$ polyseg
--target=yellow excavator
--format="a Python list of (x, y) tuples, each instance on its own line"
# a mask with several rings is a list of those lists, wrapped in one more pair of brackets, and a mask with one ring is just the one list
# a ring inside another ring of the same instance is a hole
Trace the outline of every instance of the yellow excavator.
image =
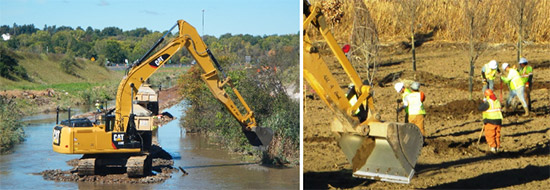
[[(178, 20), (176, 24), (161, 37), (150, 50), (129, 68), (128, 72), (119, 84), (116, 97), (114, 115), (105, 113), (101, 122), (93, 123), (85, 118), (71, 119), (69, 114), (69, 119), (57, 124), (53, 129), (53, 150), (58, 153), (73, 154), (83, 154), (78, 164), (78, 175), (93, 175), (112, 167), (125, 168), (129, 177), (137, 177), (149, 175), (151, 171), (152, 161), (149, 150), (151, 146), (153, 118), (146, 116), (135, 116), (134, 107), (139, 106), (137, 94), (139, 88), (149, 77), (169, 60), (182, 47), (186, 48), (205, 73), (200, 76), (212, 93), (229, 111), (242, 126), (242, 130), (251, 145), (266, 147), (270, 144), (273, 134), (271, 128), (259, 127), (256, 122), (254, 114), (232, 83), (230, 77), (226, 76), (220, 65), (199, 35), (195, 28), (184, 20)], [(164, 47), (155, 53), (149, 56), (164, 40), (167, 35), (178, 26), (179, 34)], [(243, 114), (225, 90), (226, 86), (230, 87), (246, 112)]]
[[(327, 26), (323, 13), (318, 5), (312, 5), (304, 0), (304, 15), (303, 26), (304, 30), (303, 43), (303, 70), (304, 78), (331, 110), (334, 114), (334, 119), (331, 125), (331, 130), (335, 135), (339, 146), (351, 164), (354, 177), (364, 178), (399, 183), (409, 183), (414, 174), (414, 168), (423, 144), (423, 138), (418, 128), (413, 124), (408, 124), (385, 122), (380, 120), (373, 103), (373, 94), (370, 86), (364, 84), (338, 44)], [(349, 78), (351, 82), (346, 92), (340, 85), (323, 59), (318, 48), (314, 46), (308, 35), (310, 27), (319, 32)]]

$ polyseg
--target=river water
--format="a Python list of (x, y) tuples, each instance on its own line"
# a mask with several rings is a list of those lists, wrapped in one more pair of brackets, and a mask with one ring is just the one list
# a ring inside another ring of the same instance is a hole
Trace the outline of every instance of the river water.
[[(25, 129), (26, 135), (26, 141), (15, 147), (13, 153), (6, 155), (0, 155), (0, 189), (77, 189), (191, 189), (299, 189), (299, 168), (272, 168), (260, 165), (230, 152), (208, 142), (205, 138), (195, 134), (186, 134), (181, 128), (178, 118), (159, 128), (159, 144), (174, 157), (174, 166), (183, 168), (190, 174), (182, 177), (181, 172), (173, 173), (171, 178), (162, 183), (154, 184), (99, 184), (87, 182), (59, 182), (44, 180), (41, 175), (32, 174), (47, 170), (56, 169), (67, 170), (72, 169), (64, 162), (73, 159), (78, 158), (82, 155), (70, 155), (53, 152), (51, 145), (52, 139), (52, 129), (55, 124), (55, 114), (40, 114), (23, 118), (24, 122), (28, 124)], [(165, 110), (176, 116), (183, 116), (184, 103), (183, 102)], [(90, 108), (75, 109), (75, 114), (88, 111)], [(62, 114), (61, 118), (67, 118), (66, 114)]]

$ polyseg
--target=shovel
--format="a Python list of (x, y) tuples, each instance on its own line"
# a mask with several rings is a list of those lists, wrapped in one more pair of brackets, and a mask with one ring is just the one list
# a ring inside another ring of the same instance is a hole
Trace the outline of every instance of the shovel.
[(396, 122), (399, 122), (399, 114), (400, 102), (402, 101), (401, 99), (397, 99), (396, 102)]
[(484, 125), (482, 125), (482, 129), (480, 133), (478, 138), (477, 145), (479, 145), (481, 137), (482, 137), (484, 130)]

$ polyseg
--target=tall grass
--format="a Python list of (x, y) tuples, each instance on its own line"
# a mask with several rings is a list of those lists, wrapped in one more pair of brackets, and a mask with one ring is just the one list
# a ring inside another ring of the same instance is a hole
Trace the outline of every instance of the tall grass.
[[(377, 27), (381, 41), (387, 42), (400, 41), (406, 41), (410, 29), (408, 24), (400, 24), (400, 18), (396, 16), (396, 13), (404, 13), (398, 2), (394, 0), (380, 0), (376, 1), (370, 0), (345, 1), (341, 0), (322, 0), (323, 2), (340, 2), (344, 4), (337, 10), (331, 10), (343, 12), (343, 15), (339, 22), (333, 22), (335, 37), (340, 41), (348, 41), (352, 32), (349, 27), (353, 25), (353, 2), (364, 2), (369, 10)], [(438, 41), (460, 42), (468, 40), (468, 34), (465, 30), (466, 26), (465, 18), (464, 1), (456, 0), (420, 0), (423, 6), (421, 10), (417, 15), (417, 20), (418, 24), (416, 30), (419, 34), (427, 34), (433, 32), (433, 40)], [(482, 36), (481, 40), (496, 43), (505, 43), (516, 42), (518, 30), (514, 24), (511, 14), (514, 1), (506, 0), (493, 0), (491, 1), (482, 1), (481, 6), (477, 7), (479, 9), (489, 9), (488, 23), (485, 27), (489, 28)], [(529, 33), (524, 43), (550, 43), (550, 1), (546, 0), (527, 0), (535, 4), (532, 17), (527, 19), (531, 23), (526, 29)], [(329, 6), (335, 3), (322, 3), (326, 6)], [(330, 9), (331, 7), (326, 7), (323, 9)], [(318, 0), (311, 3), (322, 1)], [(338, 15), (332, 13), (329, 15)]]

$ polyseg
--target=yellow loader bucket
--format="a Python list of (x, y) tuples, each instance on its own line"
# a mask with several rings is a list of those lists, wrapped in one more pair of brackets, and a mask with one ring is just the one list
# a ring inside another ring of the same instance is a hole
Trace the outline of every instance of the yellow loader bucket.
[(354, 177), (364, 178), (383, 181), (408, 184), (414, 174), (414, 167), (423, 144), (423, 138), (417, 126), (413, 124), (405, 124), (372, 122), (368, 124), (370, 128), (369, 136), (360, 136), (356, 134), (348, 133), (340, 133), (340, 137), (338, 143), (348, 160), (352, 165)]

